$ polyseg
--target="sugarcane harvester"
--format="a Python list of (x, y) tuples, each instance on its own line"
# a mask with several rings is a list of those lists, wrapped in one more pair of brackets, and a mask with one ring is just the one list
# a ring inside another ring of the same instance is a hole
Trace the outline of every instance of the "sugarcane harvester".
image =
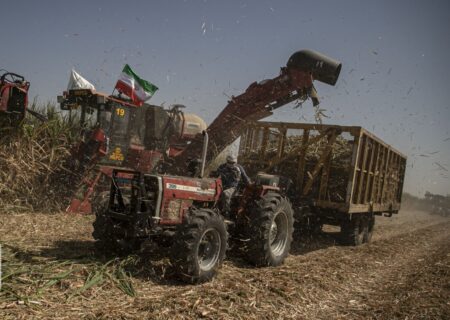
[(28, 92), (31, 84), (21, 75), (4, 70), (0, 77), (0, 127), (10, 127), (17, 128), (24, 119), (27, 113), (31, 115), (40, 121), (44, 122), (48, 119), (43, 115), (33, 110), (28, 109)]
[(23, 76), (13, 73), (5, 71), (0, 77), (0, 120), (7, 121), (9, 125), (16, 126), (24, 119), (28, 102), (28, 92), (30, 84)]
[(0, 77), (0, 120), (3, 125), (15, 127), (24, 119), (28, 102), (28, 92), (30, 84), (23, 76), (13, 73), (5, 71)]
[(61, 109), (69, 111), (69, 118), (79, 122), (82, 129), (81, 141), (72, 148), (71, 158), (67, 166), (74, 174), (77, 187), (66, 212), (88, 214), (92, 212), (92, 202), (96, 203), (98, 199), (92, 197), (106, 190), (99, 188), (102, 181), (111, 177), (113, 169), (117, 168), (132, 169), (146, 172), (161, 171), (169, 158), (179, 153), (182, 148), (189, 143), (192, 138), (206, 129), (206, 125), (202, 119), (195, 115), (182, 112), (183, 105), (174, 105), (168, 111), (161, 107), (147, 104), (138, 105), (128, 100), (115, 96), (104, 94), (91, 89), (73, 89), (58, 97)]

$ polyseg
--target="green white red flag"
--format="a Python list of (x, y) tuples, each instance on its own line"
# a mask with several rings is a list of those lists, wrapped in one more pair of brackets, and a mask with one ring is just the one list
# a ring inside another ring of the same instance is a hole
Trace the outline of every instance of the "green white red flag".
[(128, 96), (134, 103), (141, 104), (152, 97), (154, 93), (158, 90), (158, 87), (147, 81), (141, 78), (132, 70), (127, 63), (124, 67), (115, 87), (118, 91)]

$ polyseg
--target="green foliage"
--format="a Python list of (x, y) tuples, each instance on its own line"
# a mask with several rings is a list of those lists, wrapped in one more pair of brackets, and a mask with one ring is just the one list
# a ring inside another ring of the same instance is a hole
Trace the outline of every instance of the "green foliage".
[[(79, 260), (67, 260), (41, 261), (37, 259), (23, 259), (27, 256), (34, 256), (35, 252), (14, 252), (15, 248), (8, 246), (3, 246), (3, 260), (2, 289), (0, 293), (0, 300), (7, 301), (21, 301), (27, 302), (38, 300), (51, 292), (61, 294), (67, 301), (79, 297), (95, 295), (95, 288), (104, 287), (114, 287), (133, 298), (136, 294), (130, 274), (126, 270), (135, 266), (141, 260), (136, 256), (130, 256), (124, 259), (114, 258), (108, 261), (102, 261), (95, 256)], [(68, 283), (80, 283), (76, 286), (67, 286)]]

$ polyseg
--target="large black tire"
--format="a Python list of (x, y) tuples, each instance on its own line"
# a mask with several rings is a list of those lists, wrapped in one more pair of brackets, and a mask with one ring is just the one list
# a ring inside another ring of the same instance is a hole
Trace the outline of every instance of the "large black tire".
[(353, 216), (352, 219), (346, 219), (341, 222), (341, 240), (343, 244), (347, 245), (356, 246), (360, 245), (364, 243), (365, 238), (367, 238), (368, 231), (368, 227), (367, 218), (360, 216)]
[(241, 231), (246, 238), (242, 245), (245, 257), (249, 262), (257, 266), (277, 266), (282, 264), (289, 253), (293, 237), (294, 225), (293, 210), (289, 201), (278, 193), (270, 192), (257, 201), (254, 201), (253, 206), (249, 209), (247, 222), (240, 226)]
[(96, 211), (96, 218), (93, 224), (93, 231), (92, 236), (96, 241), (95, 245), (96, 249), (104, 253), (113, 253), (123, 255), (125, 255), (137, 250), (140, 248), (140, 242), (136, 239), (131, 239), (126, 238), (121, 235), (120, 225), (111, 220), (107, 215), (105, 210), (101, 211)]
[(228, 235), (225, 223), (222, 217), (215, 211), (208, 209), (200, 209), (192, 208), (188, 213), (185, 222), (178, 226), (171, 252), (171, 262), (182, 281), (190, 283), (202, 283), (210, 280), (215, 276), (225, 257), (225, 253), (227, 248)]

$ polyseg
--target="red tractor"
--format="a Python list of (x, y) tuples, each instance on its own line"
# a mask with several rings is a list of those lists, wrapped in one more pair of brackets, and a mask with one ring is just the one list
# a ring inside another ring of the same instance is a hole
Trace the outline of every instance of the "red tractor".
[(10, 126), (16, 126), (24, 119), (28, 101), (28, 92), (30, 83), (26, 81), (24, 77), (14, 73), (8, 72), (4, 72), (0, 77), (0, 121)]
[[(297, 99), (305, 100), (309, 97), (317, 104), (313, 81), (318, 80), (334, 86), (342, 67), (340, 63), (315, 52), (304, 50), (294, 54), (278, 77), (258, 83), (252, 83), (242, 95), (234, 97), (203, 134), (191, 137), (189, 142), (179, 146), (176, 152), (171, 152), (174, 146), (174, 139), (166, 129), (170, 121), (149, 121), (145, 131), (152, 131), (144, 150), (161, 154), (158, 165), (150, 166), (148, 170), (113, 169), (108, 204), (96, 213), (93, 236), (99, 245), (127, 251), (139, 247), (143, 241), (150, 240), (169, 247), (171, 262), (183, 280), (194, 283), (208, 281), (215, 275), (225, 256), (228, 240), (227, 224), (233, 237), (241, 240), (239, 246), (249, 261), (258, 266), (276, 266), (281, 264), (289, 253), (293, 230), (293, 209), (285, 195), (288, 185), (288, 179), (268, 174), (257, 174), (254, 178), (254, 183), (243, 188), (233, 196), (232, 211), (224, 215), (218, 202), (222, 192), (221, 178), (205, 178), (204, 173), (206, 164), (239, 136), (247, 122), (269, 116), (273, 110)], [(208, 138), (211, 138), (212, 147), (208, 149)], [(201, 160), (193, 162), (201, 155)], [(161, 146), (160, 141), (166, 141)]]
[(291, 205), (283, 193), (283, 188), (272, 182), (279, 181), (277, 177), (262, 179), (258, 176), (253, 184), (246, 187), (234, 197), (231, 213), (225, 218), (217, 204), (222, 192), (222, 183), (220, 178), (206, 178), (202, 176), (206, 154), (206, 142), (205, 144), (200, 177), (186, 177), (170, 175), (146, 174), (137, 171), (121, 170), (113, 170), (111, 188), (108, 206), (102, 211), (97, 212), (93, 235), (99, 245), (104, 248), (128, 251), (139, 248), (141, 243), (150, 240), (169, 249), (171, 262), (182, 280), (193, 283), (208, 281), (215, 275), (224, 258), (228, 243), (227, 225), (232, 225), (234, 235), (239, 234), (240, 239), (244, 239), (241, 249), (250, 262), (258, 266), (276, 266), (281, 265), (289, 253), (292, 240), (294, 218)]

